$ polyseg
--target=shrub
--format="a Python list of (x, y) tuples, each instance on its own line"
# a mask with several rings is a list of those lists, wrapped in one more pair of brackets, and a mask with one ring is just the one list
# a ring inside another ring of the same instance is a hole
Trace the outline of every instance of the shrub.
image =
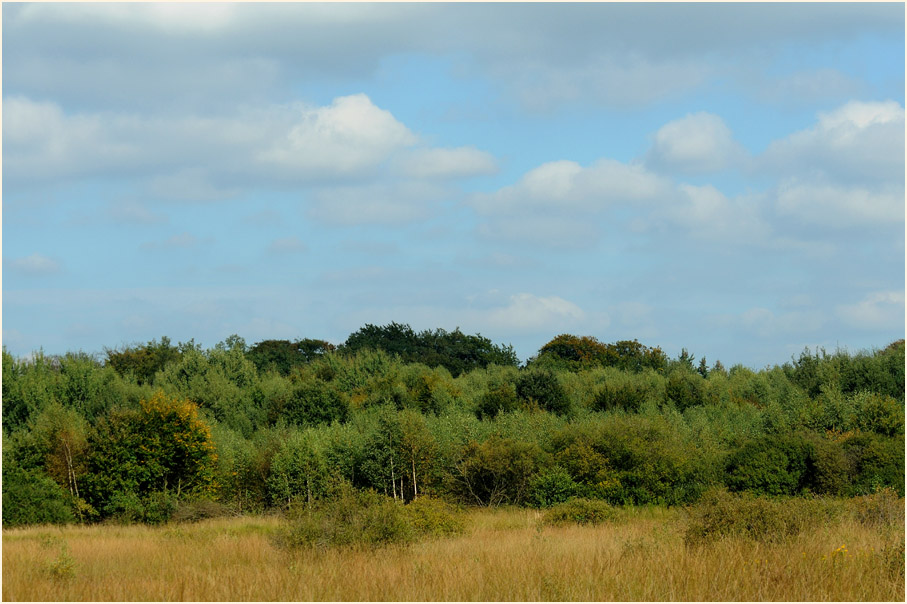
[(476, 414), (479, 419), (484, 419), (493, 418), (499, 414), (513, 411), (519, 408), (519, 399), (513, 384), (509, 383), (505, 383), (494, 388), (490, 388), (487, 392), (480, 397), (478, 403), (476, 410)]
[(465, 527), (463, 520), (456, 507), (440, 499), (422, 496), (403, 507), (406, 517), (411, 524), (416, 535), (420, 537), (440, 537), (454, 535), (462, 533)]
[(547, 507), (564, 502), (577, 494), (580, 487), (566, 470), (560, 467), (555, 467), (537, 475), (531, 480), (529, 490), (529, 499), (532, 504), (538, 507)]
[(406, 505), (371, 491), (358, 491), (346, 482), (334, 484), (330, 497), (307, 509), (298, 508), (291, 512), (291, 527), (279, 536), (279, 541), (282, 545), (292, 547), (338, 547), (371, 548), (395, 544), (406, 544), (420, 538), (446, 536), (462, 532), (464, 525), (455, 508), (443, 501), (425, 497), (419, 498)]
[(646, 387), (633, 380), (619, 383), (605, 383), (593, 397), (591, 407), (595, 411), (609, 411), (613, 409), (621, 409), (633, 413), (639, 412), (648, 394)]
[(312, 425), (336, 421), (345, 422), (349, 415), (349, 404), (344, 396), (331, 385), (319, 379), (299, 383), (289, 394), (284, 404), (281, 415), (291, 423), (299, 426)]
[(904, 404), (887, 395), (865, 392), (861, 392), (854, 395), (854, 405), (856, 409), (856, 424), (861, 430), (870, 431), (886, 436), (904, 436), (905, 419)]
[(554, 506), (545, 513), (542, 520), (544, 524), (555, 525), (575, 524), (588, 525), (601, 524), (615, 519), (616, 511), (613, 507), (603, 501), (580, 498), (574, 498)]
[(677, 409), (682, 412), (691, 407), (704, 404), (705, 398), (705, 381), (701, 375), (683, 370), (676, 370), (669, 375), (665, 386), (666, 399), (673, 402)]
[(810, 445), (802, 438), (795, 436), (782, 437), (772, 436), (749, 441), (728, 457), (726, 484), (733, 491), (747, 490), (756, 493), (771, 495), (791, 495), (800, 491), (804, 485), (804, 480), (811, 451)]
[(570, 401), (568, 395), (559, 381), (555, 372), (535, 369), (522, 372), (516, 383), (516, 393), (519, 398), (530, 405), (537, 404), (540, 408), (559, 415), (566, 414), (570, 409)]
[(358, 491), (346, 483), (340, 483), (329, 498), (308, 509), (299, 508), (292, 511), (290, 528), (279, 535), (279, 543), (291, 547), (359, 547), (372, 548), (397, 543), (409, 543), (417, 536), (412, 524), (406, 520), (402, 505), (389, 498), (370, 491)]
[(724, 489), (710, 489), (699, 502), (688, 510), (690, 519), (684, 534), (684, 540), (687, 545), (699, 545), (727, 537), (736, 537), (762, 541), (772, 541), (781, 540), (798, 534), (805, 529), (825, 523), (843, 512), (843, 506), (839, 501), (814, 498), (774, 499), (749, 493), (732, 494)]
[(4, 528), (8, 527), (50, 523), (56, 524), (72, 522), (74, 518), (68, 495), (64, 489), (41, 471), (28, 471), (8, 464), (2, 471), (2, 521)]
[(224, 517), (230, 514), (229, 509), (221, 503), (208, 499), (195, 500), (197, 501), (179, 502), (171, 516), (171, 521), (182, 523), (190, 523), (212, 518)]
[(850, 501), (856, 518), (861, 524), (873, 527), (895, 527), (899, 526), (903, 529), (905, 518), (904, 498), (899, 498), (894, 489), (884, 488), (875, 493), (854, 498)]
[(451, 489), (461, 500), (476, 504), (489, 506), (505, 504), (523, 504), (528, 494), (530, 477), (536, 472), (540, 450), (536, 445), (524, 443), (510, 439), (493, 436), (481, 444), (474, 441), (468, 442), (461, 451), (460, 457), (453, 470)]

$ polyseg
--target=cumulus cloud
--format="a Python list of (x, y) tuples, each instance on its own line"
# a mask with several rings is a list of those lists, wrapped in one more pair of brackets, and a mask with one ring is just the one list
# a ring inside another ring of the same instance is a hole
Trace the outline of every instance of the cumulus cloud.
[(497, 328), (517, 332), (537, 331), (541, 330), (556, 331), (574, 326), (586, 318), (586, 313), (576, 304), (557, 296), (539, 296), (529, 293), (518, 293), (510, 297), (509, 303), (505, 306), (492, 309), (486, 313), (486, 322), (492, 324)]
[(804, 223), (843, 228), (847, 228), (856, 225), (889, 225), (903, 222), (905, 214), (903, 188), (890, 186), (874, 190), (864, 187), (839, 185), (793, 178), (783, 181), (778, 188), (776, 202), (777, 210), (781, 215), (795, 218)]
[(764, 168), (777, 173), (794, 175), (809, 174), (821, 175), (842, 183), (871, 185), (879, 182), (904, 184), (905, 138), (904, 108), (894, 101), (876, 102), (851, 101), (833, 111), (819, 113), (814, 127), (794, 133), (785, 139), (773, 142), (766, 150), (761, 161)]
[(473, 195), (469, 203), (482, 214), (504, 213), (533, 208), (555, 208), (565, 210), (599, 210), (615, 204), (652, 201), (670, 189), (670, 182), (646, 170), (643, 166), (628, 164), (609, 159), (601, 159), (586, 168), (573, 161), (563, 160), (545, 163), (527, 172), (515, 185), (507, 186), (494, 193)]
[(261, 164), (278, 166), (309, 178), (318, 178), (325, 174), (333, 175), (358, 176), (364, 171), (370, 171), (385, 160), (393, 151), (416, 144), (417, 139), (406, 126), (396, 120), (389, 111), (376, 107), (365, 94), (335, 98), (330, 106), (302, 109), (296, 122), (288, 132), (268, 148), (255, 154)]
[(771, 225), (762, 217), (759, 204), (753, 198), (741, 197), (730, 199), (712, 185), (698, 186), (683, 184), (677, 187), (682, 195), (678, 197), (678, 201), (664, 209), (663, 213), (676, 224), (683, 226), (695, 237), (706, 240), (740, 243), (767, 243), (772, 234)]
[(10, 270), (22, 275), (31, 276), (40, 276), (49, 275), (61, 272), (62, 266), (60, 262), (51, 258), (37, 253), (34, 253), (25, 257), (9, 259), (4, 262)]
[(746, 156), (744, 149), (734, 139), (731, 131), (719, 116), (704, 112), (691, 114), (667, 124), (658, 130), (654, 137), (653, 145), (647, 156), (647, 165), (671, 171), (696, 174), (716, 172), (739, 164)]
[(905, 292), (901, 291), (879, 291), (869, 293), (861, 300), (853, 304), (837, 306), (837, 315), (848, 324), (861, 329), (884, 330), (890, 330), (891, 332), (903, 334), (905, 313)]

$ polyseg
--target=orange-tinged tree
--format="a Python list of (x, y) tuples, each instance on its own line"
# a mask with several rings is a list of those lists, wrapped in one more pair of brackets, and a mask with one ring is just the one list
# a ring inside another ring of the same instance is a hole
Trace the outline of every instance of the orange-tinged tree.
[(145, 497), (156, 492), (169, 494), (177, 497), (210, 494), (217, 488), (214, 478), (217, 458), (210, 428), (199, 416), (198, 407), (188, 399), (166, 395), (158, 390), (150, 399), (142, 401), (139, 409), (112, 412), (98, 423), (90, 438), (89, 471), (91, 501), (101, 510), (113, 498), (119, 495)]

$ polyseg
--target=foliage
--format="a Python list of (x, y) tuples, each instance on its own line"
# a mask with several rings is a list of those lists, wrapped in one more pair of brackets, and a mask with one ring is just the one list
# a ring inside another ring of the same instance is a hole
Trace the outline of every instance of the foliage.
[(245, 355), (256, 367), (260, 373), (271, 370), (278, 372), (281, 376), (287, 376), (295, 369), (305, 365), (326, 354), (335, 350), (335, 346), (324, 340), (306, 338), (294, 341), (284, 340), (264, 340), (253, 345)]
[(647, 368), (663, 371), (667, 368), (667, 358), (660, 348), (651, 348), (641, 344), (637, 340), (627, 341), (619, 341), (613, 344), (605, 344), (590, 336), (579, 337), (568, 334), (562, 334), (545, 344), (540, 350), (535, 363), (544, 362), (549, 359), (557, 365), (574, 371), (595, 366), (614, 367), (624, 370), (637, 372)]
[(119, 375), (131, 377), (141, 384), (152, 383), (157, 372), (163, 370), (169, 363), (177, 361), (181, 355), (181, 348), (185, 347), (192, 348), (192, 344), (176, 346), (171, 345), (170, 339), (165, 336), (160, 341), (152, 340), (144, 345), (128, 346), (118, 349), (105, 349), (106, 359), (106, 364), (114, 369)]
[(168, 396), (159, 391), (149, 400), (143, 401), (140, 410), (114, 411), (99, 422), (89, 439), (91, 449), (87, 460), (86, 499), (98, 509), (113, 514), (133, 509), (132, 500), (119, 500), (125, 497), (140, 500), (152, 493), (173, 491), (176, 497), (209, 494), (215, 490), (214, 476), (216, 457), (209, 427), (199, 418), (197, 406), (187, 400)]
[(782, 540), (797, 534), (809, 527), (819, 526), (844, 513), (843, 505), (834, 500), (813, 499), (785, 500), (773, 499), (748, 493), (732, 494), (723, 489), (714, 489), (707, 492), (700, 501), (689, 509), (690, 519), (684, 535), (684, 541), (689, 545), (705, 544), (726, 537), (741, 537), (761, 541)]
[(408, 325), (393, 322), (384, 326), (368, 324), (351, 334), (341, 348), (341, 352), (352, 353), (367, 349), (379, 349), (396, 356), (406, 363), (418, 362), (432, 367), (443, 366), (455, 377), (472, 369), (483, 368), (491, 364), (517, 366), (518, 360), (511, 346), (498, 346), (480, 335), (465, 335), (457, 328), (452, 333), (442, 329), (428, 330), (417, 333)]
[(556, 526), (568, 524), (595, 525), (611, 521), (616, 518), (616, 511), (611, 505), (599, 500), (579, 498), (574, 498), (551, 507), (543, 517), (543, 523)]
[(60, 525), (75, 520), (68, 494), (55, 481), (40, 470), (27, 470), (5, 463), (2, 474), (2, 521), (4, 527), (51, 523)]
[(806, 485), (808, 466), (812, 452), (811, 444), (801, 437), (791, 435), (782, 437), (764, 437), (747, 442), (729, 456), (727, 462), (727, 485), (733, 491), (750, 491), (754, 493), (770, 495), (793, 495), (801, 491)]
[(365, 547), (370, 548), (399, 543), (408, 543), (416, 539), (416, 530), (406, 517), (403, 506), (384, 496), (379, 495), (373, 491), (361, 491), (344, 482), (336, 485), (329, 498), (310, 509), (297, 511), (291, 519), (291, 528), (279, 537), (279, 544), (290, 547)]
[(527, 499), (531, 477), (537, 470), (540, 451), (537, 446), (497, 436), (493, 436), (482, 443), (471, 441), (464, 446), (454, 467), (451, 477), (451, 491), (464, 502), (486, 506), (506, 504), (523, 504)]
[(531, 407), (536, 406), (547, 411), (560, 415), (570, 412), (570, 401), (556, 374), (552, 370), (530, 369), (521, 373), (516, 383), (516, 394), (519, 399)]
[(529, 500), (533, 505), (543, 508), (562, 503), (579, 493), (580, 487), (573, 479), (569, 472), (560, 467), (555, 466), (536, 475), (530, 482)]

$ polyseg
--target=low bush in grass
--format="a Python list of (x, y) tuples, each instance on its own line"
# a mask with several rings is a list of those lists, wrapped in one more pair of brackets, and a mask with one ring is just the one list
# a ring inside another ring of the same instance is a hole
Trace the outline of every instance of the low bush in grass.
[(845, 512), (845, 505), (841, 500), (813, 497), (806, 497), (782, 499), (754, 495), (750, 493), (733, 494), (724, 489), (713, 489), (706, 492), (701, 501), (688, 509), (690, 517), (684, 536), (685, 543), (691, 546), (704, 544), (727, 537), (749, 539), (768, 542), (782, 540), (796, 535), (808, 528), (821, 525)]
[(614, 520), (618, 516), (615, 508), (603, 501), (583, 498), (575, 498), (553, 506), (543, 515), (542, 522), (547, 525), (560, 526), (570, 524), (595, 525)]
[(897, 492), (890, 488), (883, 488), (875, 493), (853, 498), (850, 502), (855, 518), (862, 524), (872, 527), (880, 528), (885, 527), (904, 527), (905, 517), (905, 503), (904, 498), (899, 498)]
[(231, 515), (229, 508), (221, 503), (208, 499), (199, 499), (201, 500), (179, 502), (176, 507), (170, 519), (175, 522), (182, 523), (190, 523), (212, 518), (217, 518)]
[(278, 536), (279, 544), (288, 547), (312, 547), (319, 548), (334, 547), (373, 548), (396, 544), (408, 544), (420, 538), (455, 534), (463, 530), (462, 522), (457, 516), (455, 509), (443, 502), (426, 498), (418, 499), (408, 505), (372, 491), (360, 491), (345, 483), (335, 487), (329, 497), (312, 505), (293, 509), (290, 513), (290, 526)]

